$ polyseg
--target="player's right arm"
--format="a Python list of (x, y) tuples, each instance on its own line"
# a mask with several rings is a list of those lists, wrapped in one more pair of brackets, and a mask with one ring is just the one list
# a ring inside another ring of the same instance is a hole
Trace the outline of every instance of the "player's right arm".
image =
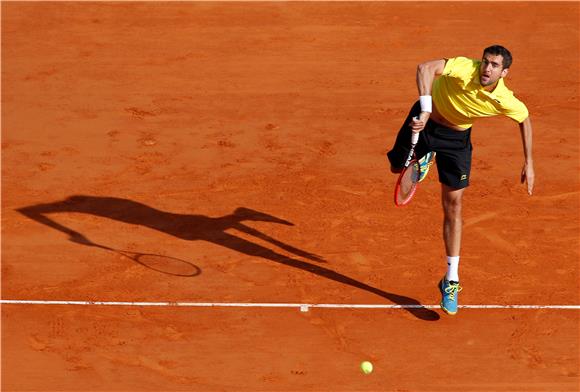
[[(430, 101), (431, 97), (432, 86), (435, 78), (443, 73), (445, 67), (446, 61), (445, 59), (439, 59), (425, 62), (418, 65), (417, 69), (416, 78), (417, 86), (420, 97), (429, 97), (427, 98), (420, 98)], [(414, 132), (419, 132), (423, 130), (429, 118), (431, 112), (422, 110), (419, 120), (412, 120), (410, 126)]]
[(446, 59), (440, 59), (426, 62), (419, 64), (417, 68), (417, 84), (419, 95), (431, 95), (432, 85), (435, 78), (443, 73), (446, 62)]

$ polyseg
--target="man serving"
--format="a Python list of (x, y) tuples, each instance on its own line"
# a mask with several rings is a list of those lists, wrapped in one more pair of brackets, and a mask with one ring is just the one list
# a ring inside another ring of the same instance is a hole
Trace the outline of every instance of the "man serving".
[(462, 228), (461, 210), (463, 193), (469, 182), (472, 155), (471, 128), (476, 118), (504, 115), (518, 123), (523, 143), (524, 161), (521, 177), (522, 183), (526, 182), (528, 195), (532, 194), (534, 183), (534, 172), (532, 154), (532, 129), (528, 109), (506, 86), (503, 79), (508, 73), (512, 60), (510, 51), (498, 44), (485, 49), (481, 60), (459, 57), (430, 61), (420, 64), (417, 69), (417, 85), (420, 97), (411, 110), (398, 134), (394, 146), (387, 154), (394, 174), (401, 171), (410, 148), (411, 132), (420, 132), (416, 152), (420, 159), (422, 181), (435, 159), (441, 185), (442, 204), (444, 213), (443, 234), (447, 258), (447, 273), (438, 284), (442, 296), (441, 309), (452, 316), (458, 312), (458, 294), (462, 289), (459, 283), (458, 268), (459, 264)]

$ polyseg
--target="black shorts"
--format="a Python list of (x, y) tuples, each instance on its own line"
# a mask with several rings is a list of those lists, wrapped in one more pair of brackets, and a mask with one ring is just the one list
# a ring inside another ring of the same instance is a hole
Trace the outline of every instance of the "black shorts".
[[(417, 157), (420, 158), (431, 151), (436, 152), (436, 163), (440, 182), (452, 188), (460, 189), (468, 186), (471, 166), (472, 151), (471, 136), (471, 128), (464, 131), (459, 131), (448, 128), (429, 119), (424, 130), (420, 132), (419, 140), (415, 150)], [(394, 146), (387, 154), (389, 161), (394, 168), (402, 168), (409, 152), (411, 141), (411, 129), (408, 125), (413, 117), (419, 115), (421, 111), (419, 102), (415, 102), (397, 136)]]

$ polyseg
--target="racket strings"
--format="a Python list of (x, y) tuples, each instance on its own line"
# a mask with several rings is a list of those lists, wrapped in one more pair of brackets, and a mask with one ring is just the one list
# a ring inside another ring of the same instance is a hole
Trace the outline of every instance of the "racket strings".
[(138, 263), (150, 269), (170, 275), (181, 276), (196, 276), (201, 272), (199, 268), (193, 264), (187, 261), (164, 255), (150, 254), (139, 254), (131, 258)]
[(421, 169), (419, 164), (416, 160), (410, 163), (410, 164), (401, 174), (397, 188), (396, 197), (396, 205), (403, 205), (407, 203), (411, 198), (416, 190), (417, 184), (421, 177)]

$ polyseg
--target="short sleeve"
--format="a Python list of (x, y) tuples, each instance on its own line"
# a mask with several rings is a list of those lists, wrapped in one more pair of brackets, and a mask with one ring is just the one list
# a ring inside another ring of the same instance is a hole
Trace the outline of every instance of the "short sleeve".
[(442, 75), (461, 79), (467, 81), (471, 80), (473, 76), (474, 71), (477, 71), (478, 67), (477, 61), (464, 57), (456, 57), (447, 59)]
[(503, 109), (504, 115), (514, 120), (519, 123), (521, 123), (529, 117), (529, 112), (525, 104), (516, 98), (517, 97), (512, 96), (510, 100), (508, 100), (507, 105)]

